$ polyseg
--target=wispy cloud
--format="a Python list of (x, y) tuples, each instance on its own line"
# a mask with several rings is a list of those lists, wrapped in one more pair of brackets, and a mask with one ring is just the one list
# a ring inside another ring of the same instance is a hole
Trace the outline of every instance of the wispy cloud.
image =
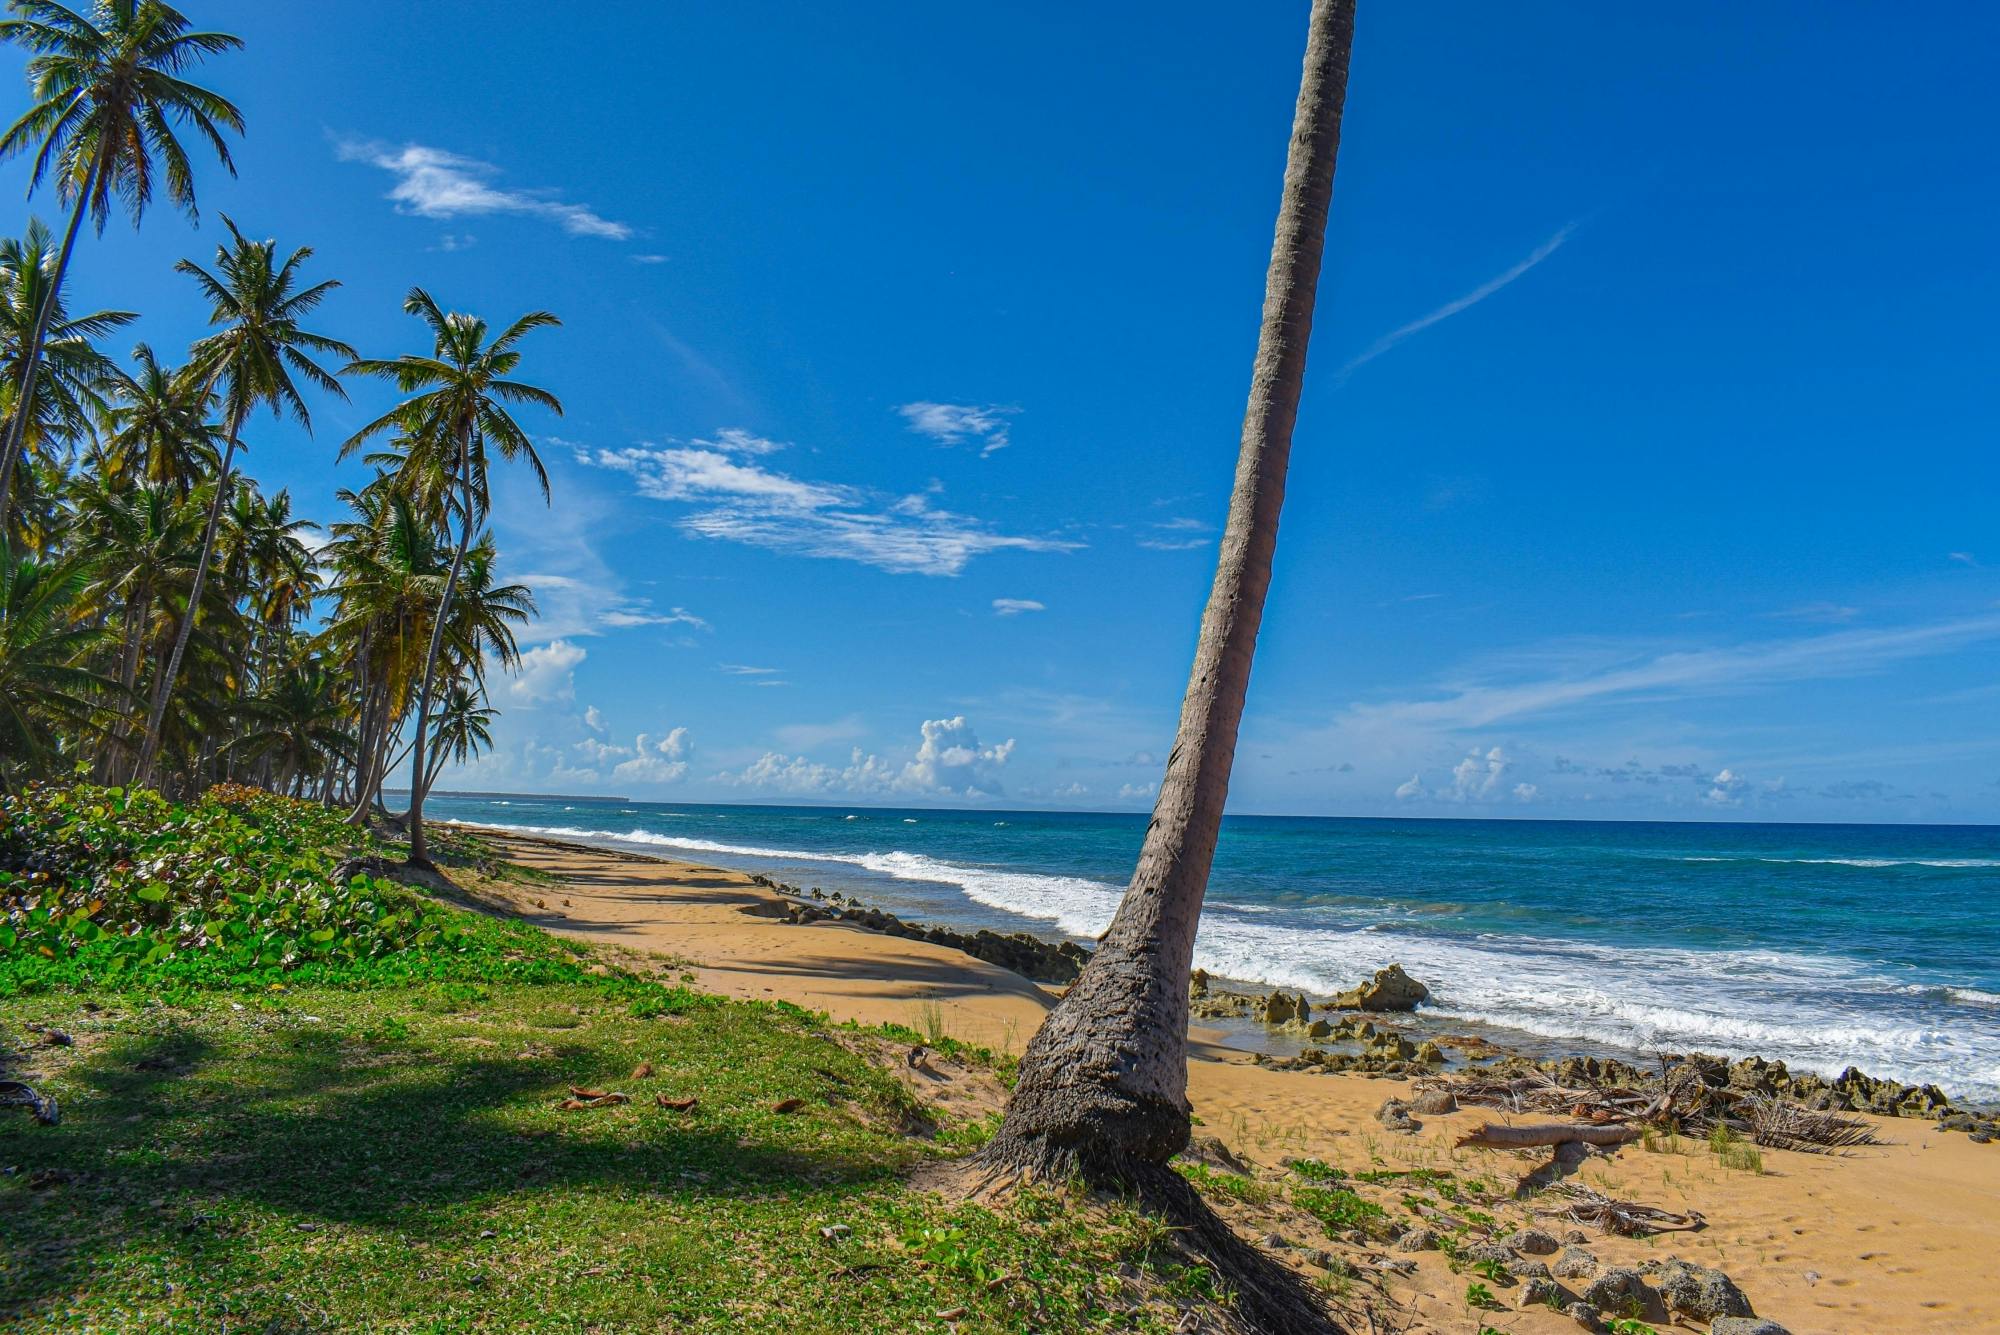
[(1019, 407), (996, 405), (969, 405), (919, 401), (899, 406), (896, 411), (904, 417), (911, 431), (948, 446), (971, 442), (980, 443), (982, 458), (1010, 445), (1008, 417), (1019, 413)]
[(1475, 681), (1444, 684), (1437, 698), (1355, 706), (1351, 712), (1356, 719), (1466, 730), (1608, 699), (1715, 693), (1780, 682), (1859, 675), (1901, 660), (1952, 651), (1970, 644), (2000, 638), (2000, 614), (1892, 629), (1840, 632), (1728, 647), (1629, 655), (1607, 662), (1602, 651), (1578, 655), (1582, 660), (1563, 672), (1507, 682)]
[(1181, 551), (1205, 548), (1213, 544), (1213, 526), (1203, 520), (1187, 517), (1175, 517), (1149, 524), (1150, 533), (1135, 540), (1137, 545), (1146, 549), (1162, 551)]
[(760, 676), (768, 676), (780, 673), (782, 669), (773, 667), (726, 663), (718, 666), (725, 673), (731, 675), (755, 677)]
[(1381, 337), (1340, 369), (1336, 379), (1344, 380), (1362, 365), (1379, 357), (1410, 337), (1474, 306), (1501, 291), (1554, 254), (1572, 235), (1580, 223), (1573, 221), (1566, 224), (1519, 262), (1465, 294), (1400, 327)]
[(1038, 612), (1046, 610), (1043, 602), (1027, 599), (1005, 598), (996, 598), (991, 601), (995, 615), (1006, 617), (1029, 612)]
[(686, 533), (796, 554), (854, 561), (895, 573), (957, 576), (972, 558), (999, 550), (1068, 551), (1081, 545), (1064, 539), (998, 533), (978, 519), (936, 508), (929, 492), (887, 497), (845, 485), (802, 480), (769, 468), (763, 460), (787, 446), (739, 429), (726, 429), (711, 438), (576, 452), (580, 463), (628, 474), (641, 495), (694, 507), (677, 522)]
[(585, 205), (563, 202), (547, 190), (507, 188), (494, 184), (500, 170), (493, 165), (425, 145), (410, 142), (398, 146), (372, 141), (337, 139), (335, 149), (341, 160), (363, 162), (389, 172), (396, 180), (388, 196), (403, 212), (434, 219), (506, 213), (537, 217), (556, 223), (571, 234), (627, 241), (635, 234), (630, 225), (603, 217)]
[(1972, 553), (1964, 551), (1953, 551), (1948, 554), (1948, 559), (1953, 562), (1962, 564), (1975, 568), (1979, 568), (1980, 564)]

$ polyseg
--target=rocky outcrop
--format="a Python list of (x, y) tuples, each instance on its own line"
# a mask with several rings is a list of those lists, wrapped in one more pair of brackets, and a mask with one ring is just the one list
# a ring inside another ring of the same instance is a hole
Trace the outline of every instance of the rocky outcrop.
[(907, 922), (890, 913), (837, 897), (808, 901), (796, 888), (758, 875), (751, 880), (788, 896), (784, 909), (791, 922), (799, 924), (832, 919), (888, 935), (947, 946), (1038, 981), (1063, 985), (1076, 980), (1091, 953), (1073, 942), (1050, 943), (1027, 933), (1000, 934), (984, 928), (969, 934), (947, 928)]
[(1333, 1004), (1336, 1009), (1375, 1011), (1412, 1011), (1429, 997), (1429, 988), (1408, 975), (1399, 964), (1393, 964), (1377, 972), (1371, 980), (1336, 996)]
[(1699, 1321), (1711, 1321), (1718, 1317), (1749, 1317), (1755, 1314), (1748, 1299), (1728, 1275), (1715, 1269), (1673, 1259), (1660, 1266), (1652, 1278), (1669, 1315), (1687, 1317)]

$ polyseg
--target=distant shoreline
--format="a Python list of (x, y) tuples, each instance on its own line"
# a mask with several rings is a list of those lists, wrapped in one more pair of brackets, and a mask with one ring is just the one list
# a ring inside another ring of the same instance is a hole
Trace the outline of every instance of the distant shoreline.
[[(503, 800), (579, 802), (597, 804), (621, 804), (635, 801), (629, 797), (613, 795), (586, 796), (570, 794), (550, 794), (433, 789), (427, 796), (431, 798), (449, 798), (486, 801), (499, 801)], [(381, 790), (385, 796), (392, 795), (407, 798), (410, 790), (402, 788), (386, 787)]]

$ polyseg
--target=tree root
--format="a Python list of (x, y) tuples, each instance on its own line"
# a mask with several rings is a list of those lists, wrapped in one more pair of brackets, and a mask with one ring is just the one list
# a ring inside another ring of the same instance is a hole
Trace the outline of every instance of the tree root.
[(1055, 1147), (1045, 1140), (1013, 1141), (998, 1139), (962, 1167), (953, 1194), (989, 1203), (1036, 1181), (1065, 1181), (1131, 1198), (1143, 1209), (1176, 1228), (1181, 1245), (1212, 1270), (1233, 1297), (1233, 1313), (1248, 1330), (1273, 1335), (1345, 1335), (1324, 1304), (1299, 1274), (1245, 1241), (1204, 1200), (1186, 1178), (1169, 1167), (1107, 1152), (1087, 1153), (1077, 1146)]

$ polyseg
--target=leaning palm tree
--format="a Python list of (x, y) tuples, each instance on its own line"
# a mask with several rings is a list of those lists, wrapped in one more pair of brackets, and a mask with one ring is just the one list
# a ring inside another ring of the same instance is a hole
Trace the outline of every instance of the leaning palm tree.
[(249, 241), (225, 214), (230, 242), (217, 248), (216, 274), (184, 259), (175, 267), (194, 279), (211, 302), (210, 323), (218, 329), (194, 345), (191, 362), (202, 379), (220, 394), (224, 425), (224, 447), (212, 494), (193, 586), (168, 660), (156, 683), (133, 781), (149, 784), (160, 741), (161, 727), (200, 604), (222, 511), (232, 493), (231, 468), (246, 418), (261, 404), (278, 417), (286, 411), (310, 432), (310, 415), (294, 376), (344, 400), (345, 394), (336, 379), (307, 354), (354, 358), (354, 350), (343, 342), (303, 329), (300, 324), (339, 284), (331, 279), (300, 288), (299, 269), (314, 251), (302, 246), (279, 264), (274, 240)]
[[(0, 457), (0, 496), (9, 496), (18, 452), (45, 453), (51, 440), (82, 434), (102, 407), (100, 392), (118, 373), (114, 362), (96, 347), (97, 340), (135, 319), (134, 313), (108, 310), (73, 317), (65, 310), (56, 282), (57, 258), (49, 228), (38, 219), (31, 219), (24, 237), (0, 239), (0, 381), (11, 388), (5, 431), (18, 450)], [(4, 522), (7, 510), (0, 506), (0, 522)]]
[[(52, 174), (59, 197), (73, 207), (48, 291), (51, 299), (61, 287), (86, 210), (102, 234), (114, 196), (122, 196), (136, 227), (151, 198), (156, 174), (162, 176), (169, 199), (191, 215), (195, 212), (192, 166), (175, 126), (190, 126), (207, 140), (227, 171), (235, 171), (222, 131), (242, 132), (241, 114), (229, 100), (187, 81), (185, 73), (205, 58), (239, 48), (241, 39), (222, 33), (192, 31), (184, 15), (158, 0), (101, 0), (89, 18), (53, 0), (9, 0), (13, 17), (0, 22), (0, 39), (18, 43), (33, 52), (25, 67), (35, 104), (0, 136), (0, 158), (11, 157), (37, 144), (29, 189)], [(34, 372), (53, 311), (46, 301), (25, 341), (19, 403), (31, 404)], [(0, 441), (0, 515), (7, 513), (9, 476), (20, 447), (28, 412), (16, 411)]]
[(439, 654), (466, 551), (488, 505), (488, 449), (497, 450), (504, 460), (526, 459), (548, 499), (548, 478), (530, 439), (509, 410), (511, 405), (530, 404), (561, 415), (561, 402), (548, 391), (510, 379), (520, 361), (519, 341), (533, 329), (561, 324), (551, 312), (537, 311), (521, 316), (489, 342), (486, 321), (463, 313), (445, 313), (422, 288), (409, 293), (404, 308), (429, 325), (434, 341), (432, 356), (406, 355), (393, 360), (356, 360), (348, 371), (391, 379), (409, 398), (355, 434), (343, 447), (343, 456), (379, 434), (398, 432), (409, 446), (403, 467), (421, 477), (449, 479), (452, 486), (416, 489), (443, 498), (459, 522), (459, 538), (433, 623), (418, 696), (412, 751), (409, 863), (429, 867), (422, 817), (431, 705)]
[(1188, 1142), (1191, 1120), (1186, 1091), (1190, 969), (1198, 921), (1219, 828), (1272, 563), (1291, 440), (1302, 383), (1336, 159), (1352, 35), (1354, 0), (1314, 0), (1248, 404), (1229, 514), (1175, 742), (1133, 879), (1096, 954), (1029, 1044), (1002, 1125), (980, 1158), (994, 1175), (1056, 1173), (1130, 1186), (1182, 1215), (1232, 1279), (1256, 1325), (1288, 1331), (1326, 1329), (1326, 1316), (1304, 1293), (1260, 1264), (1165, 1164)]

